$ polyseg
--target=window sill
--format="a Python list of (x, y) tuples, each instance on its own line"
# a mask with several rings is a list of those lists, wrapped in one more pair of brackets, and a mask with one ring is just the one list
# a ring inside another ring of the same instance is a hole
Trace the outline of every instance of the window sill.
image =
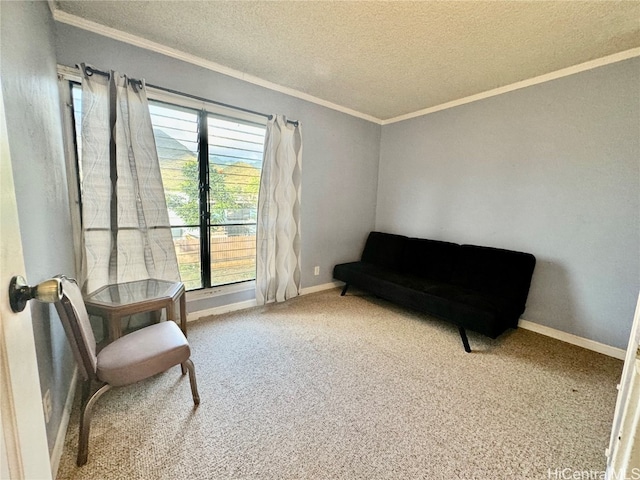
[(190, 291), (186, 292), (186, 302), (203, 300), (245, 291), (251, 291), (255, 290), (255, 281), (248, 281), (235, 284), (219, 286), (206, 289), (202, 289), (194, 291)]

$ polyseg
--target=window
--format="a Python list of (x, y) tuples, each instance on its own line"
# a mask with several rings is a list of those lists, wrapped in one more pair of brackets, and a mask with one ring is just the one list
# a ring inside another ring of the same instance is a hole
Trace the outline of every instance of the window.
[[(188, 107), (156, 100), (149, 100), (149, 106), (174, 242), (182, 280), (187, 290), (225, 285), (255, 279), (257, 202), (262, 164), (265, 133), (264, 125), (207, 110)], [(80, 122), (81, 87), (74, 84), (73, 94), (78, 150), (81, 156)]]

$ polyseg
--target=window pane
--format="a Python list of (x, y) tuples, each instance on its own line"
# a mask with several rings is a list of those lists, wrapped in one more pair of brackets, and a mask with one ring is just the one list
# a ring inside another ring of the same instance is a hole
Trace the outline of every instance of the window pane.
[(217, 285), (255, 279), (256, 231), (257, 205), (264, 145), (265, 127), (250, 125), (211, 115), (208, 118), (208, 127), (211, 229), (211, 274), (212, 284)]
[(186, 290), (198, 289), (202, 287), (201, 274), (200, 239), (200, 228), (186, 228), (172, 228), (172, 232), (177, 255), (181, 279), (185, 286)]
[(201, 273), (199, 215), (198, 122), (197, 112), (184, 108), (151, 101), (149, 106), (169, 215), (179, 266), (181, 278), (187, 290), (202, 287)]
[(81, 133), (82, 117), (82, 88), (80, 84), (73, 84), (71, 88), (73, 109), (75, 134), (77, 147), (78, 173), (81, 186), (82, 173), (82, 137)]
[(221, 285), (255, 279), (256, 271), (256, 225), (239, 225), (215, 227), (211, 227), (211, 262), (212, 286)]

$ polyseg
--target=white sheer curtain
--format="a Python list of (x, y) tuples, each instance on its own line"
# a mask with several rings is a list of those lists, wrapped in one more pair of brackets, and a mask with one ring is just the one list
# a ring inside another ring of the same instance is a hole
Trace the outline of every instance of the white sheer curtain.
[(258, 204), (257, 240), (256, 299), (259, 305), (275, 301), (280, 302), (298, 295), (300, 288), (300, 203), (302, 140), (300, 126), (288, 123), (284, 116), (275, 116), (267, 125), (263, 163)]
[(113, 72), (107, 77), (96, 73), (89, 75), (83, 64), (82, 101), (82, 211), (83, 266), (85, 288), (88, 293), (104, 285), (150, 278), (179, 281), (180, 277), (172, 236), (146, 94), (144, 82), (132, 81)]

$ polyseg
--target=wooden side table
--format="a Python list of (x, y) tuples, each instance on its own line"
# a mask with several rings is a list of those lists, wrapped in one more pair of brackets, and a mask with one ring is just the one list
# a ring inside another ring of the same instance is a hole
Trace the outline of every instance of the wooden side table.
[(121, 321), (122, 317), (145, 312), (157, 312), (158, 316), (163, 308), (167, 315), (167, 320), (177, 321), (175, 316), (176, 303), (179, 299), (180, 307), (180, 328), (187, 336), (185, 288), (183, 282), (175, 282), (153, 279), (146, 279), (137, 281), (107, 285), (86, 296), (84, 300), (87, 312), (92, 315), (101, 316), (108, 323), (108, 341), (111, 342), (122, 336), (122, 330)]

